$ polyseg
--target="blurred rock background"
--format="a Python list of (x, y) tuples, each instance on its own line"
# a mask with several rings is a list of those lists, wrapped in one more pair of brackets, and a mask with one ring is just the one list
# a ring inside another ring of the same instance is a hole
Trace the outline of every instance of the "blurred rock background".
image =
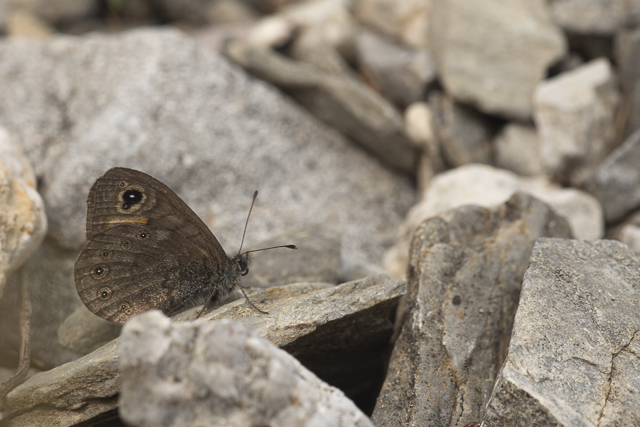
[(33, 365), (46, 370), (80, 356), (58, 342), (58, 328), (80, 305), (73, 281), (73, 264), (84, 239), (85, 199), (92, 182), (113, 165), (144, 170), (170, 186), (205, 220), (229, 253), (237, 248), (252, 190), (262, 191), (248, 231), (248, 245), (280, 235), (285, 243), (302, 230), (324, 237), (321, 252), (331, 252), (331, 270), (310, 279), (337, 284), (384, 270), (398, 279), (406, 276), (411, 240), (418, 225), (427, 218), (463, 205), (498, 206), (518, 191), (534, 195), (567, 219), (574, 237), (581, 239), (616, 238), (640, 255), (640, 0), (525, 0), (476, 2), (453, 0), (0, 0), (0, 166), (7, 171), (0, 194), (15, 194), (20, 185), (30, 185), (25, 197), (12, 200), (32, 219), (28, 228), (9, 220), (0, 237), (0, 365), (11, 369), (17, 358), (17, 287), (13, 271), (35, 250), (26, 267), (33, 294)]

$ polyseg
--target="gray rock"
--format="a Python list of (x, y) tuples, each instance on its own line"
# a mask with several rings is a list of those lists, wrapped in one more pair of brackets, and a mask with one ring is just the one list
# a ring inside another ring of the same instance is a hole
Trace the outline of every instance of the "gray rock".
[(331, 75), (309, 64), (291, 60), (270, 50), (237, 40), (227, 45), (226, 54), (250, 73), (281, 88), (309, 110), (321, 120), (336, 128), (366, 148), (384, 163), (402, 172), (413, 173), (416, 169), (417, 155), (404, 128), (402, 118), (392, 105), (380, 95), (357, 80), (341, 76)]
[(91, 312), (82, 304), (61, 324), (58, 330), (58, 342), (64, 348), (78, 355), (85, 355), (106, 344), (119, 336), (122, 326), (123, 325), (110, 322), (97, 316)]
[(636, 0), (551, 0), (549, 4), (549, 9), (555, 22), (562, 27), (565, 31), (579, 34), (612, 36), (623, 26), (634, 27), (640, 24), (640, 1)]
[[(158, 178), (180, 195), (211, 228), (226, 249), (232, 252), (237, 248), (253, 190), (261, 190), (246, 243), (251, 244), (285, 231), (331, 220), (344, 229), (344, 254), (376, 263), (393, 238), (394, 228), (413, 201), (413, 191), (408, 180), (384, 169), (375, 159), (349, 143), (336, 132), (319, 123), (274, 89), (253, 79), (225, 59), (201, 47), (175, 30), (147, 30), (111, 35), (91, 35), (84, 37), (56, 37), (47, 41), (9, 40), (0, 43), (0, 119), (11, 131), (41, 178), (43, 195), (50, 221), (50, 233), (62, 246), (77, 248), (84, 242), (85, 199), (92, 182), (112, 166), (134, 167)], [(382, 130), (378, 138), (389, 136)]]
[[(24, 265), (26, 279), (28, 283), (32, 307), (31, 330), (31, 364), (40, 369), (49, 369), (77, 358), (78, 356), (60, 345), (57, 338), (58, 328), (73, 311), (82, 304), (78, 295), (73, 279), (73, 268), (78, 252), (62, 249), (52, 239), (47, 238)], [(0, 337), (0, 356), (5, 352), (15, 355), (20, 343), (19, 312), (17, 274), (11, 274), (5, 293), (0, 300), (0, 323), (2, 330)]]
[[(384, 276), (380, 276), (335, 286), (324, 284), (300, 284), (273, 288), (251, 295), (252, 300), (271, 314), (264, 315), (250, 308), (244, 299), (233, 302), (202, 316), (208, 320), (230, 319), (239, 321), (253, 328), (263, 337), (292, 354), (321, 378), (326, 380), (337, 379), (333, 385), (340, 386), (340, 382), (354, 384), (353, 377), (372, 379), (382, 369), (383, 359), (382, 355), (387, 350), (392, 328), (389, 317), (405, 289), (405, 281), (393, 281)], [(118, 339), (79, 359), (34, 376), (8, 394), (6, 400), (10, 411), (9, 426), (57, 425), (65, 426), (117, 417), (115, 411), (120, 382), (117, 363)], [(195, 317), (200, 309), (194, 308), (175, 317), (176, 321), (184, 321)], [(372, 384), (357, 385), (358, 392)]]
[(400, 2), (393, 0), (354, 0), (352, 7), (354, 15), (361, 23), (377, 31), (414, 48), (427, 48), (430, 42), (428, 36), (429, 16), (432, 0), (404, 0)]
[(491, 164), (492, 158), (490, 128), (483, 117), (475, 111), (459, 104), (451, 96), (436, 92), (429, 97), (429, 104), (432, 114), (433, 129), (442, 153), (443, 157), (449, 165), (456, 167), (472, 163)]
[(614, 40), (614, 55), (616, 63), (618, 67), (618, 75), (620, 82), (622, 98), (621, 104), (626, 117), (624, 117), (626, 122), (622, 135), (623, 138), (628, 136), (640, 128), (640, 28), (636, 29), (631, 29), (621, 28), (616, 33)]
[(264, 241), (248, 249), (255, 249), (287, 244), (294, 244), (298, 246), (299, 250), (278, 249), (262, 252), (258, 252), (250, 255), (250, 274), (242, 278), (242, 285), (263, 288), (301, 282), (319, 282), (339, 284), (342, 267), (341, 262), (341, 241), (342, 234), (340, 230), (327, 223), (307, 226), (303, 229), (291, 231)]
[(637, 224), (626, 224), (621, 227), (616, 238), (620, 241), (626, 245), (638, 256), (640, 256), (640, 226)]
[(640, 129), (633, 134), (620, 146), (613, 151), (599, 166), (585, 184), (586, 189), (599, 199), (604, 209), (605, 218), (607, 222), (613, 222), (621, 220), (626, 215), (635, 209), (640, 205)]
[(119, 353), (122, 384), (119, 399), (119, 412), (123, 420), (130, 426), (178, 426), (195, 425), (228, 426), (265, 425), (276, 426), (373, 426), (367, 417), (339, 390), (321, 381), (285, 351), (279, 349), (242, 323), (225, 320), (214, 322), (199, 321), (192, 323), (174, 324), (157, 310), (136, 317), (124, 326)]
[(8, 13), (8, 9), (7, 5), (6, 0), (0, 0), (0, 35), (4, 35), (5, 34), (7, 29)]
[(637, 425), (640, 418), (640, 400), (636, 391), (640, 386), (637, 374), (640, 365), (638, 336), (640, 321), (637, 311), (640, 300), (640, 261), (625, 245), (614, 241), (591, 242), (561, 239), (540, 239), (535, 245), (524, 281), (508, 354), (492, 393), (483, 424), (487, 426), (626, 426)]
[(475, 106), (483, 112), (516, 119), (527, 119), (531, 117), (532, 109), (531, 99), (536, 84), (544, 78), (548, 67), (564, 55), (567, 49), (566, 41), (558, 27), (551, 22), (545, 0), (523, 0), (504, 2), (497, 0), (478, 2), (459, 0), (434, 1), (429, 18), (429, 42), (441, 80), (446, 90), (458, 100)]
[(408, 270), (407, 294), (398, 310), (396, 326), (397, 336), (386, 379), (371, 420), (377, 427), (402, 425), (431, 426), (460, 426), (480, 420), (498, 372), (505, 358), (521, 284), (535, 240), (541, 236), (571, 237), (569, 224), (547, 205), (520, 192), (504, 204), (491, 210), (473, 206), (465, 206), (425, 221), (416, 231), (412, 244), (410, 266)]
[(436, 79), (435, 66), (430, 54), (425, 50), (412, 50), (395, 44), (381, 36), (369, 31), (361, 31), (357, 38), (357, 55), (359, 68), (368, 83), (374, 87), (386, 98), (403, 109), (410, 104), (423, 100), (428, 87)]
[(532, 126), (515, 123), (506, 124), (495, 139), (493, 144), (495, 164), (498, 167), (510, 170), (522, 176), (534, 176), (544, 174), (544, 169), (540, 155), (540, 144), (536, 129)]
[(422, 201), (412, 208), (400, 228), (397, 243), (385, 254), (384, 265), (386, 270), (395, 277), (405, 277), (410, 244), (415, 229), (424, 220), (447, 210), (470, 204), (486, 207), (492, 207), (503, 203), (517, 191), (528, 193), (548, 204), (559, 214), (568, 219), (575, 237), (585, 239), (593, 239), (602, 238), (604, 231), (604, 222), (602, 208), (597, 199), (586, 192), (571, 188), (563, 188), (543, 178), (522, 178), (511, 172), (484, 165), (470, 164), (442, 173), (434, 177), (427, 189), (423, 194)]
[(573, 70), (554, 77), (539, 84), (535, 91), (534, 100), (535, 108), (534, 115), (540, 141), (540, 153), (546, 172), (559, 180), (579, 187), (592, 174), (595, 168), (612, 149), (615, 135), (615, 114), (619, 98), (616, 80), (608, 60), (603, 57), (589, 62)]

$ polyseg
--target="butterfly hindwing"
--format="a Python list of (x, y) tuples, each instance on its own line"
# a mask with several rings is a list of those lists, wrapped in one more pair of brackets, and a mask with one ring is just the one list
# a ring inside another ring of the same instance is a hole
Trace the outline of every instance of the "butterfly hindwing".
[(166, 314), (170, 314), (187, 300), (217, 282), (228, 266), (228, 257), (219, 263), (210, 258), (186, 237), (174, 231), (142, 224), (122, 224), (107, 228), (99, 233), (94, 233), (84, 246), (76, 263), (74, 271), (76, 286), (80, 297), (89, 310), (101, 317), (117, 323), (123, 323), (131, 317), (152, 307), (162, 310)]

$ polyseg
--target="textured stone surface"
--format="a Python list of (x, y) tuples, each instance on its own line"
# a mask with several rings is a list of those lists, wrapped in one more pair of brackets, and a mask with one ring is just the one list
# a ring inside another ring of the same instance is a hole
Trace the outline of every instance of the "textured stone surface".
[(636, 0), (551, 0), (549, 4), (549, 8), (555, 22), (568, 32), (590, 35), (613, 35), (623, 26), (633, 27), (640, 24), (640, 1)]
[(532, 112), (531, 98), (536, 84), (544, 78), (547, 69), (564, 54), (567, 48), (563, 35), (551, 20), (544, 0), (521, 0), (505, 2), (498, 0), (478, 2), (459, 0), (434, 1), (429, 18), (429, 42), (437, 67), (439, 75), (446, 90), (458, 100), (474, 105), (482, 111), (511, 118), (528, 119)]
[(250, 73), (281, 88), (313, 113), (316, 117), (339, 130), (366, 148), (384, 163), (400, 171), (411, 173), (415, 171), (417, 162), (416, 153), (404, 128), (401, 116), (391, 104), (379, 94), (354, 78), (332, 75), (310, 64), (292, 60), (273, 51), (249, 44), (240, 40), (228, 43), (225, 53)]
[(546, 171), (557, 179), (573, 185), (581, 185), (611, 150), (615, 134), (615, 123), (614, 118), (619, 99), (619, 94), (611, 65), (607, 59), (601, 58), (589, 62), (568, 72), (561, 74), (539, 84), (535, 91), (534, 100), (535, 108), (534, 115), (540, 140), (540, 153)]
[(585, 239), (596, 239), (602, 237), (604, 230), (604, 222), (602, 208), (596, 198), (585, 192), (570, 188), (562, 188), (543, 178), (522, 178), (510, 172), (484, 165), (467, 165), (437, 175), (424, 193), (421, 202), (410, 211), (400, 229), (398, 239), (395, 246), (387, 252), (384, 261), (385, 268), (395, 277), (404, 277), (408, 263), (408, 250), (415, 228), (425, 219), (450, 209), (469, 204), (487, 207), (499, 205), (508, 199), (515, 192), (520, 191), (528, 193), (550, 205), (556, 212), (568, 219), (575, 237)]
[[(202, 316), (208, 320), (232, 319), (241, 322), (253, 328), (263, 337), (288, 351), (320, 377), (337, 386), (355, 383), (353, 378), (359, 378), (355, 390), (346, 390), (347, 394), (354, 392), (354, 397), (377, 384), (376, 375), (381, 372), (392, 329), (389, 317), (405, 289), (405, 281), (394, 281), (385, 276), (379, 276), (335, 286), (324, 284), (301, 284), (272, 288), (250, 295), (253, 301), (271, 314), (264, 315), (252, 309), (243, 298)], [(115, 417), (116, 398), (119, 388), (116, 340), (79, 359), (34, 376), (7, 395), (7, 403), (12, 413), (8, 426), (58, 425), (69, 426), (84, 421), (94, 422)], [(195, 308), (175, 317), (178, 322), (194, 318), (199, 310)]]
[(5, 283), (8, 275), (22, 265), (27, 259), (38, 247), (44, 238), (47, 228), (47, 220), (42, 199), (36, 189), (36, 177), (32, 168), (19, 147), (12, 139), (8, 131), (0, 126), (0, 297), (2, 297)]
[(633, 134), (620, 146), (613, 151), (599, 166), (585, 185), (588, 190), (599, 199), (603, 206), (606, 222), (614, 222), (622, 219), (629, 213), (640, 206), (640, 129)]
[(354, 0), (353, 5), (353, 12), (355, 16), (361, 23), (408, 45), (417, 48), (425, 48), (429, 46), (428, 30), (429, 22), (429, 16), (432, 0), (405, 0), (401, 2), (394, 0)]
[(483, 425), (490, 426), (626, 426), (637, 425), (640, 420), (640, 399), (636, 391), (640, 386), (640, 380), (637, 374), (640, 367), (640, 319), (637, 314), (640, 297), (640, 260), (623, 244), (613, 241), (587, 241), (559, 239), (540, 239), (535, 245), (523, 284), (519, 307), (516, 315), (507, 359), (500, 373), (488, 405)]
[(521, 285), (534, 241), (541, 236), (572, 237), (567, 221), (553, 212), (549, 206), (520, 192), (504, 204), (491, 210), (474, 206), (461, 207), (425, 221), (416, 230), (412, 244), (406, 296), (398, 310), (396, 328), (399, 328), (386, 379), (371, 419), (377, 427), (402, 425), (431, 426), (461, 426), (480, 420), (496, 376), (505, 357)]
[(282, 232), (329, 220), (343, 227), (345, 254), (376, 263), (393, 238), (394, 228), (413, 201), (413, 191), (407, 180), (380, 167), (380, 163), (313, 118), (273, 88), (250, 77), (223, 58), (203, 48), (176, 31), (147, 29), (114, 35), (90, 35), (83, 37), (56, 37), (47, 41), (8, 40), (0, 43), (0, 119), (12, 133), (41, 178), (42, 191), (50, 221), (50, 234), (64, 246), (78, 248), (84, 241), (85, 199), (92, 182), (112, 166), (134, 167), (160, 179), (184, 199), (212, 229), (224, 247), (232, 253), (237, 247), (253, 190), (261, 190), (247, 238), (247, 246)]
[(477, 111), (459, 104), (450, 96), (442, 93), (434, 93), (429, 98), (429, 104), (434, 132), (443, 157), (449, 165), (456, 167), (471, 163), (477, 163), (490, 164), (492, 159), (490, 129), (486, 121)]
[(412, 103), (417, 102), (423, 99), (428, 87), (435, 79), (435, 66), (429, 53), (425, 50), (411, 50), (396, 44), (371, 31), (361, 31), (357, 37), (357, 58), (360, 71), (368, 82), (380, 92), (386, 98), (403, 109)]
[(226, 320), (211, 322), (202, 321), (185, 324), (174, 324), (157, 310), (136, 317), (124, 326), (119, 353), (122, 384), (119, 399), (119, 412), (123, 420), (130, 426), (176, 426), (195, 425), (228, 426), (265, 425), (274, 426), (373, 426), (369, 420), (341, 391), (324, 383), (286, 352), (277, 348), (244, 324)]
[(621, 106), (624, 109), (626, 122), (622, 137), (626, 137), (640, 129), (640, 28), (630, 29), (622, 28), (615, 34), (614, 45), (614, 57), (618, 67), (618, 77), (620, 81), (622, 99)]
[(509, 170), (523, 176), (529, 176), (542, 175), (544, 171), (540, 154), (540, 144), (536, 129), (533, 126), (514, 123), (508, 123), (503, 128), (494, 140), (494, 150), (495, 166)]

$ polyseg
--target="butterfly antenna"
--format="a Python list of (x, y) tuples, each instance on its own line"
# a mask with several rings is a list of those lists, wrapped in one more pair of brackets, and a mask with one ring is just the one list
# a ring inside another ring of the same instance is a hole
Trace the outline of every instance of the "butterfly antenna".
[(240, 247), (238, 253), (239, 254), (241, 252), (245, 237), (249, 219), (258, 194), (258, 193), (257, 189), (254, 193), (253, 198), (248, 215), (246, 220), (242, 238)]
[(297, 249), (299, 248), (295, 245), (277, 245), (279, 246), (274, 246), (270, 247), (257, 249), (244, 252), (243, 255), (246, 254), (254, 252), (262, 251), (267, 250), (278, 248), (286, 248), (293, 249)]

